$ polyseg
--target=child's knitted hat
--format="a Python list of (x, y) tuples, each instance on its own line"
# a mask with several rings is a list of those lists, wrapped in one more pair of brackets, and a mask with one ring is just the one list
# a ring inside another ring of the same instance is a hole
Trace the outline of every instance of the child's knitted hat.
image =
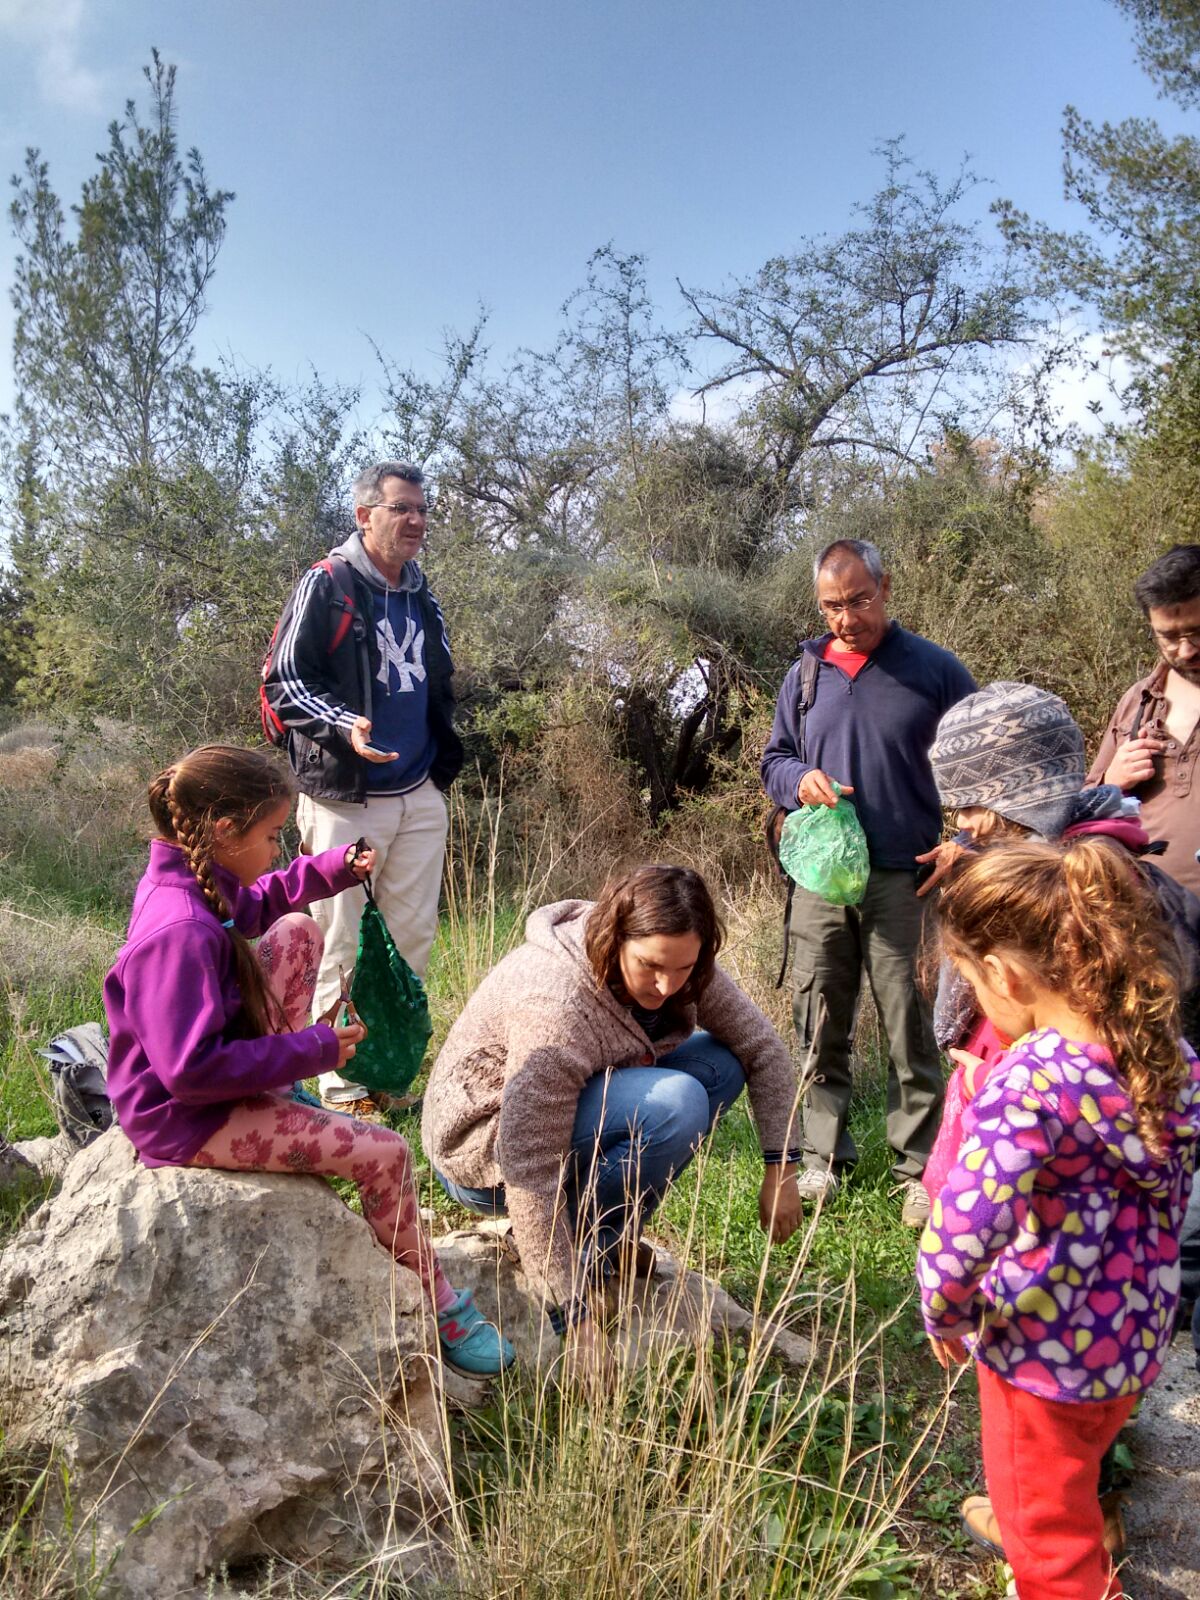
[(951, 809), (985, 807), (1051, 841), (1059, 837), (1068, 824), (1085, 777), (1084, 737), (1064, 702), (1052, 693), (1027, 684), (997, 681), (960, 701), (940, 719), (930, 757), (942, 804)]

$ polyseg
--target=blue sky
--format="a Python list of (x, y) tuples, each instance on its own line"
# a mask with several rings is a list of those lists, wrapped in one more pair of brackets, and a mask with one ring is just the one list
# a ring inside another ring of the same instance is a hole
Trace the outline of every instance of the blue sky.
[[(652, 0), (158, 0), (0, 0), (0, 166), (15, 173), (29, 144), (40, 147), (61, 197), (73, 200), (126, 97), (141, 94), (140, 68), (153, 45), (179, 67), (180, 138), (201, 148), (212, 183), (238, 193), (198, 345), (205, 360), (224, 354), (298, 380), (313, 366), (330, 379), (372, 381), (371, 335), (400, 363), (429, 366), (444, 327), (467, 328), (481, 300), (492, 310), (490, 345), (498, 353), (551, 338), (561, 302), (582, 281), (590, 252), (605, 241), (647, 254), (652, 288), (668, 312), (677, 312), (674, 278), (711, 289), (817, 232), (838, 233), (878, 182), (878, 141), (904, 133), (915, 161), (950, 176), (965, 153), (993, 185), (977, 195), (979, 212), (999, 193), (1052, 222), (1072, 220), (1061, 196), (1059, 124), (1069, 101), (1097, 120), (1144, 113), (1175, 122), (1134, 62), (1126, 21), (1106, 0)], [(11, 234), (0, 243), (0, 411), (11, 403)]]

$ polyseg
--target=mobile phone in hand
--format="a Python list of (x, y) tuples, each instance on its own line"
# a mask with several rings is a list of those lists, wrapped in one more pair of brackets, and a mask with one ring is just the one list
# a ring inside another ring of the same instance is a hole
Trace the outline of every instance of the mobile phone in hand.
[(390, 758), (396, 756), (398, 752), (382, 748), (371, 742), (366, 742), (363, 749), (368, 753), (386, 758)]

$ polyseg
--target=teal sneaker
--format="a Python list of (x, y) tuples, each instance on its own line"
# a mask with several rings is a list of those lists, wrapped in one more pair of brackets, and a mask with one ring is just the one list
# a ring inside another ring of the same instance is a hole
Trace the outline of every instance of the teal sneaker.
[(439, 1338), (445, 1359), (456, 1369), (471, 1376), (493, 1376), (510, 1366), (515, 1358), (514, 1348), (495, 1326), (486, 1320), (475, 1304), (471, 1291), (463, 1289), (450, 1306), (437, 1316)]

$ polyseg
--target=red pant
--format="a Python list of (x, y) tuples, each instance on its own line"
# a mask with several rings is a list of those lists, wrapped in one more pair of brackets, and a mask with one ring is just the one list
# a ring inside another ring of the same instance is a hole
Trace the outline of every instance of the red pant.
[(982, 1445), (987, 1488), (1002, 1535), (1006, 1558), (1012, 1567), (1020, 1600), (1119, 1600), (1122, 1591), (1102, 1542), (1103, 1518), (1098, 1502), (1099, 1462), (1136, 1405), (1137, 1396), (1100, 1402), (1061, 1402), (1037, 1397), (1007, 1382), (982, 1363), (976, 1363), (982, 1416)]

